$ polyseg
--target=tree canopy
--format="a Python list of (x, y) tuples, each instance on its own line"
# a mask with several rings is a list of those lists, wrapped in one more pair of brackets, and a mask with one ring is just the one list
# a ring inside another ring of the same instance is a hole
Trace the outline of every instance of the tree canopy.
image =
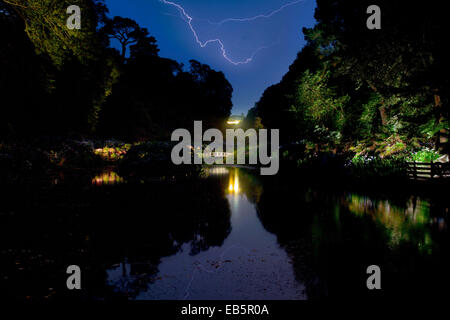
[[(191, 61), (187, 71), (181, 63), (159, 56), (157, 41), (146, 28), (129, 18), (123, 17), (108, 18), (108, 10), (103, 0), (54, 1), (50, 0), (3, 0), (0, 4), (0, 28), (3, 43), (0, 50), (0, 88), (2, 99), (0, 126), (2, 136), (13, 138), (41, 135), (59, 135), (76, 134), (141, 139), (151, 138), (168, 139), (173, 130), (181, 126), (191, 128), (194, 120), (203, 120), (207, 126), (217, 126), (225, 122), (231, 111), (232, 87), (223, 74), (197, 61)], [(82, 14), (81, 28), (70, 30), (66, 25), (68, 17), (67, 8), (72, 5), (80, 6)]]
[(377, 1), (382, 13), (382, 26), (380, 30), (370, 30), (365, 26), (369, 15), (365, 12), (372, 2), (355, 0), (342, 1), (330, 0), (318, 0), (315, 15), (317, 22), (313, 28), (303, 30), (307, 44), (300, 52), (281, 82), (267, 89), (256, 105), (257, 111), (265, 126), (282, 129), (284, 143), (301, 142), (307, 145), (314, 145), (313, 150), (355, 150), (367, 152), (377, 152), (383, 156), (390, 153), (385, 150), (397, 146), (395, 151), (427, 145), (432, 145), (444, 152), (448, 152), (449, 111), (448, 102), (448, 59), (443, 44), (445, 37), (445, 8), (438, 0), (421, 6), (399, 1)]

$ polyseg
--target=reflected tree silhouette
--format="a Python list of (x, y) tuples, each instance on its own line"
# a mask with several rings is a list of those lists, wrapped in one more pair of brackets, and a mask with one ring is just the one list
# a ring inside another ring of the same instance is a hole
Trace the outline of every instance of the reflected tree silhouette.
[[(140, 184), (133, 183), (97, 186), (88, 184), (82, 188), (68, 184), (53, 185), (46, 188), (9, 188), (3, 191), (8, 200), (3, 203), (1, 211), (15, 210), (7, 224), (0, 226), (1, 249), (0, 260), (2, 264), (0, 285), (10, 294), (22, 300), (27, 294), (32, 299), (70, 296), (82, 298), (95, 297), (115, 297), (132, 298), (157, 278), (159, 260), (163, 257), (176, 253), (185, 242), (191, 244), (191, 255), (221, 244), (230, 232), (230, 209), (220, 186), (209, 180), (186, 180), (178, 183), (164, 182)], [(82, 267), (85, 287), (81, 293), (68, 292), (60, 280), (65, 274), (65, 268), (73, 263)], [(119, 283), (108, 283), (106, 269), (119, 268), (124, 275)], [(17, 268), (19, 262), (24, 268)], [(24, 198), (32, 201), (19, 201)]]
[[(433, 200), (407, 196), (384, 198), (373, 194), (369, 196), (327, 188), (307, 187), (292, 183), (264, 184), (264, 191), (257, 205), (259, 216), (265, 228), (276, 235), (280, 244), (287, 252), (292, 259), (295, 272), (299, 280), (306, 284), (306, 290), (309, 298), (313, 299), (330, 297), (335, 298), (373, 297), (381, 294), (386, 297), (418, 295), (425, 290), (429, 291), (439, 283), (444, 287), (450, 280), (445, 270), (450, 264), (447, 257), (449, 236), (448, 231), (448, 207), (439, 199), (433, 207)], [(366, 267), (376, 262), (382, 268), (385, 286), (382, 293), (371, 292), (365, 287)]]

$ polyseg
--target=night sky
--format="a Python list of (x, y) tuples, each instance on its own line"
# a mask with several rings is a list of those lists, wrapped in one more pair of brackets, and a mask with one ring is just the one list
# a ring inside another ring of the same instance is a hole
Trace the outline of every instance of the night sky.
[[(191, 58), (209, 65), (214, 69), (223, 72), (234, 88), (233, 97), (233, 114), (246, 113), (259, 99), (266, 88), (271, 85), (279, 82), (305, 43), (301, 28), (314, 26), (315, 0), (165, 0), (173, 4), (166, 4), (159, 0), (106, 0), (111, 16), (120, 16), (134, 19), (142, 26), (148, 28), (151, 34), (156, 37), (160, 50), (160, 56), (174, 59), (187, 65)], [(189, 24), (188, 16), (192, 18), (191, 24), (202, 44), (211, 39), (220, 39), (220, 41), (211, 42), (203, 48), (198, 44)], [(231, 18), (251, 18), (260, 15), (267, 16), (247, 21), (228, 20), (220, 24), (218, 22)], [(220, 42), (224, 46), (228, 60), (222, 55)], [(174, 5), (180, 5), (185, 11), (185, 15)], [(248, 62), (234, 65), (240, 62)]]

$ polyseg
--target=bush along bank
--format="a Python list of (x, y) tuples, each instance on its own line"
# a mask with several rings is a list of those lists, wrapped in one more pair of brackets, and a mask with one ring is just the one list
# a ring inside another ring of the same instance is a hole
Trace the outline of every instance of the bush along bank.
[[(305, 143), (299, 143), (282, 146), (280, 152), (281, 158), (280, 173), (288, 175), (294, 172), (303, 179), (311, 180), (330, 181), (335, 180), (346, 183), (387, 183), (404, 184), (409, 182), (407, 172), (408, 162), (427, 163), (441, 161), (446, 161), (445, 156), (426, 144), (409, 147), (399, 141), (382, 145), (365, 145), (361, 144), (355, 147), (348, 147), (339, 151), (335, 150), (320, 150), (311, 148)], [(450, 179), (445, 179), (444, 183), (448, 183)]]
[(55, 179), (60, 180), (63, 175), (67, 180), (68, 176), (73, 178), (98, 174), (106, 169), (119, 171), (121, 177), (128, 181), (152, 179), (163, 180), (185, 179), (200, 176), (202, 171), (201, 166), (192, 165), (188, 166), (175, 166), (171, 160), (171, 152), (173, 144), (169, 142), (145, 142), (127, 143), (116, 140), (79, 140), (60, 138), (47, 139), (43, 138), (30, 143), (0, 143), (0, 180), (1, 184), (26, 183), (54, 183)]

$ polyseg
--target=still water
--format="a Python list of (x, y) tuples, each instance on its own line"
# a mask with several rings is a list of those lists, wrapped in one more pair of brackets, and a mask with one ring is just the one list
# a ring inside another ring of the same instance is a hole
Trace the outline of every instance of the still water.
[[(195, 232), (192, 240), (181, 243), (174, 240), (175, 253), (160, 258), (153, 278), (133, 297), (137, 299), (301, 299), (331, 297), (358, 297), (372, 294), (366, 288), (366, 268), (374, 263), (384, 270), (383, 281), (384, 295), (389, 297), (406, 291), (424, 294), (424, 290), (443, 290), (448, 279), (445, 269), (448, 263), (448, 203), (431, 205), (431, 200), (408, 194), (397, 197), (383, 197), (342, 191), (324, 190), (296, 185), (280, 185), (261, 182), (256, 172), (236, 168), (216, 167), (210, 169), (208, 179), (219, 185), (226, 199), (229, 209), (229, 229), (220, 245), (209, 245), (203, 250), (193, 250), (195, 243), (202, 243), (207, 236), (201, 232)], [(134, 292), (129, 287), (141, 282), (146, 275), (141, 274), (135, 264), (124, 261), (107, 270), (107, 283), (120, 292)]]
[[(401, 190), (381, 191), (344, 190), (336, 185), (302, 183), (301, 177), (294, 176), (283, 179), (260, 178), (259, 171), (229, 167), (212, 167), (203, 179), (180, 181), (147, 179), (131, 181), (110, 169), (89, 177), (73, 179), (66, 175), (58, 177), (58, 183), (32, 186), (10, 186), (2, 189), (3, 200), (0, 208), (0, 295), (19, 298), (48, 299), (77, 295), (85, 299), (108, 299), (113, 298), (136, 299), (304, 299), (380, 297), (390, 298), (405, 297), (444, 297), (450, 284), (449, 197), (444, 189), (423, 195)], [(67, 265), (78, 264), (83, 271), (83, 291), (69, 292), (65, 285)], [(367, 290), (367, 269), (371, 265), (378, 265), (382, 273), (382, 291)]]
[[(207, 250), (194, 255), (190, 250), (192, 242), (183, 244), (176, 254), (160, 259), (158, 278), (138, 295), (136, 299), (255, 299), (259, 300), (268, 299), (307, 299), (303, 284), (296, 280), (292, 266), (292, 261), (278, 243), (275, 235), (265, 230), (257, 215), (257, 210), (255, 204), (250, 202), (243, 189), (249, 186), (240, 183), (240, 171), (236, 168), (215, 168), (210, 170), (210, 175), (220, 176), (222, 181), (227, 181), (224, 192), (231, 211), (230, 221), (231, 231), (221, 246), (213, 246)], [(132, 271), (133, 265), (123, 263), (108, 271), (108, 283), (121, 290), (127, 290), (126, 285), (134, 282)], [(202, 235), (198, 233), (196, 241), (202, 241)]]

